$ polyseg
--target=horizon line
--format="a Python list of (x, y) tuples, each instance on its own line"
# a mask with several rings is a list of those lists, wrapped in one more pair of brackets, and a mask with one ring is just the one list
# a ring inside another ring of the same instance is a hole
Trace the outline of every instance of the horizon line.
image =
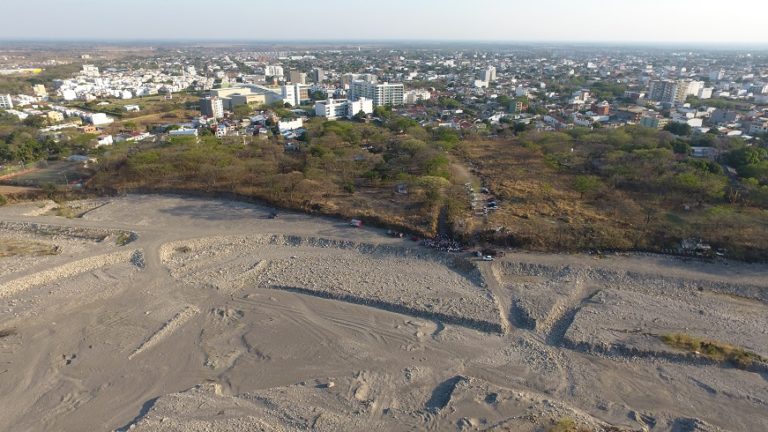
[(111, 43), (138, 43), (142, 44), (157, 43), (236, 43), (255, 44), (296, 43), (321, 45), (330, 43), (343, 44), (373, 43), (378, 44), (392, 43), (405, 44), (451, 44), (530, 45), (553, 44), (565, 45), (618, 46), (626, 45), (639, 46), (683, 46), (687, 45), (699, 48), (706, 45), (720, 48), (724, 47), (757, 48), (768, 49), (768, 41), (756, 42), (732, 41), (665, 41), (631, 40), (604, 41), (588, 40), (559, 40), (535, 39), (527, 40), (475, 39), (429, 39), (387, 38), (353, 39), (330, 38), (326, 39), (308, 38), (186, 38), (115, 38), (109, 39), (93, 37), (53, 38), (0, 37), (0, 43), (61, 43), (59, 44), (86, 42), (91, 43), (97, 42), (97, 45), (107, 45)]

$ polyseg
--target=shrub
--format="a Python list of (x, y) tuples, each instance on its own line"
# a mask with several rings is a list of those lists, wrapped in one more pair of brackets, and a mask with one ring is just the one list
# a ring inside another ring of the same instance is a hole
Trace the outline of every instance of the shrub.
[(124, 246), (131, 242), (133, 239), (132, 233), (128, 232), (121, 232), (118, 236), (116, 240), (116, 244), (119, 246)]
[(566, 417), (559, 420), (548, 432), (589, 432), (589, 429), (582, 427), (578, 426), (574, 420), (570, 418)]
[(747, 369), (756, 361), (763, 362), (768, 361), (757, 354), (745, 350), (741, 348), (717, 341), (700, 339), (689, 335), (677, 333), (675, 334), (663, 335), (659, 338), (669, 346), (678, 349), (698, 354), (711, 360), (722, 363), (728, 363), (740, 369)]

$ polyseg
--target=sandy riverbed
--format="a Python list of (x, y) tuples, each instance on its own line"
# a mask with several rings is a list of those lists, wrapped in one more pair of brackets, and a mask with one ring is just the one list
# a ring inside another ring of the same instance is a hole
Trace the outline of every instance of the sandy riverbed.
[(168, 196), (131, 196), (79, 206), (87, 212), (74, 220), (53, 216), (43, 203), (0, 207), (0, 238), (57, 246), (56, 255), (0, 257), (0, 431), (74, 430), (202, 431), (283, 430), (544, 430), (566, 416), (592, 430), (745, 431), (768, 430), (768, 373), (701, 363), (661, 344), (654, 335), (677, 331), (722, 340), (768, 356), (768, 266), (727, 262), (711, 263), (656, 256), (593, 257), (512, 253), (493, 263), (475, 261), (470, 256), (438, 254), (407, 240), (387, 238), (380, 230), (351, 228), (342, 221), (287, 213), (268, 220), (269, 209), (243, 203)]

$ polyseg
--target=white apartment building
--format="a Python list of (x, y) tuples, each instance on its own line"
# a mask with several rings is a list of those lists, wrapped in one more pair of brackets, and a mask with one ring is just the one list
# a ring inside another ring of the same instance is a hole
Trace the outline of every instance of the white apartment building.
[(375, 107), (388, 105), (395, 106), (402, 105), (404, 101), (404, 87), (402, 83), (375, 83), (359, 80), (350, 82), (349, 98), (353, 100), (361, 98), (371, 99)]
[(431, 98), (431, 94), (428, 90), (420, 89), (413, 89), (415, 90), (410, 90), (404, 93), (404, 104), (414, 104), (418, 103), (422, 101), (428, 100)]
[(303, 127), (303, 120), (300, 118), (292, 120), (280, 120), (278, 123), (278, 129), (280, 133), (284, 133), (288, 131), (291, 131), (299, 129)]
[(330, 120), (335, 120), (339, 118), (352, 118), (360, 112), (367, 114), (372, 114), (374, 106), (372, 99), (361, 98), (355, 101), (332, 99), (316, 102), (315, 107), (315, 114), (319, 117), (324, 117)]
[(10, 94), (6, 94), (4, 95), (0, 94), (0, 109), (4, 109), (8, 110), (13, 108), (13, 105)]
[(686, 92), (686, 96), (692, 95), (693, 96), (698, 96), (700, 92), (704, 87), (705, 83), (702, 81), (688, 81), (687, 84)]
[(480, 77), (479, 75), (480, 80), (484, 81), (488, 83), (496, 81), (497, 77), (496, 71), (496, 67), (491, 66), (486, 69), (480, 73)]
[(374, 105), (372, 100), (367, 98), (360, 98), (355, 101), (348, 101), (347, 108), (347, 117), (351, 118), (361, 112), (365, 114), (373, 114)]
[(347, 100), (331, 99), (327, 99), (329, 100), (316, 102), (314, 107), (316, 116), (326, 118), (329, 120), (333, 120), (346, 117), (347, 111)]
[(220, 118), (224, 117), (224, 110), (223, 103), (222, 99), (216, 96), (211, 96), (200, 99), (200, 110), (203, 115), (210, 118)]
[(93, 113), (88, 120), (95, 126), (97, 126), (109, 124), (114, 122), (114, 120), (103, 113)]
[(265, 69), (265, 76), (270, 77), (275, 77), (273, 76), (282, 77), (284, 76), (284, 71), (282, 66), (270, 65), (266, 65), (264, 71)]
[(289, 103), (291, 106), (296, 107), (300, 105), (301, 99), (301, 92), (302, 88), (307, 86), (300, 84), (286, 84), (281, 87), (281, 95), (284, 103)]

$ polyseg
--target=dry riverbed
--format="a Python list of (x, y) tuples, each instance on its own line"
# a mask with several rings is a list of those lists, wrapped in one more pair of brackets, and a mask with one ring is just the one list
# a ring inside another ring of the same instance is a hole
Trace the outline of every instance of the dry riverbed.
[(489, 430), (544, 431), (566, 419), (594, 431), (768, 431), (768, 370), (760, 363), (742, 369), (664, 344), (662, 335), (686, 334), (735, 346), (768, 357), (768, 267), (729, 262), (703, 262), (656, 256), (594, 257), (513, 253), (490, 264), (462, 254), (442, 254), (372, 229), (353, 229), (342, 221), (287, 213), (269, 220), (270, 209), (243, 203), (169, 196), (134, 196), (69, 204), (64, 211), (48, 202), (0, 207), (0, 430), (28, 431), (59, 430), (214, 431), (271, 430)]

